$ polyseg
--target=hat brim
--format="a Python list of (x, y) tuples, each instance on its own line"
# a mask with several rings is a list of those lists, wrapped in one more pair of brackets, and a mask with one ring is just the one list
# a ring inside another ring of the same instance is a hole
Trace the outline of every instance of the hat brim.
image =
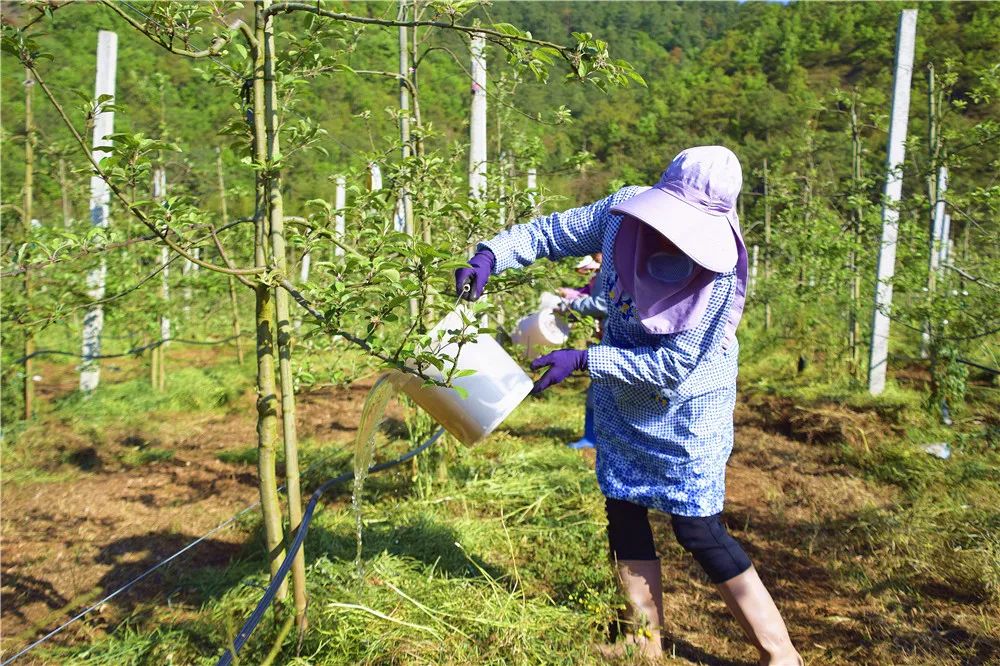
[(624, 214), (636, 218), (656, 230), (673, 243), (696, 263), (713, 272), (725, 273), (733, 269), (737, 261), (737, 246), (733, 230), (726, 215), (707, 213), (662, 189), (654, 187), (644, 191), (611, 208), (612, 213)]
[(600, 268), (600, 264), (596, 262), (591, 255), (587, 255), (581, 259), (575, 266), (575, 270), (596, 270)]

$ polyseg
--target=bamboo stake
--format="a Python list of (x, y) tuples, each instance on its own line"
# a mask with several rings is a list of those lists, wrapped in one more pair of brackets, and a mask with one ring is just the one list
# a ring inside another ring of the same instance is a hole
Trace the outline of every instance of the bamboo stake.
[[(939, 264), (942, 245), (946, 242), (945, 229), (945, 194), (947, 187), (948, 172), (946, 166), (940, 166), (937, 171), (937, 177), (934, 189), (935, 197), (929, 204), (933, 215), (931, 224), (928, 263), (928, 272), (926, 285), (927, 293), (927, 302), (930, 306), (934, 301), (939, 271)], [(924, 323), (922, 334), (922, 356), (926, 357), (930, 347), (933, 330), (933, 323), (929, 317)]]
[[(276, 574), (284, 555), (281, 510), (277, 492), (275, 447), (277, 420), (277, 392), (274, 368), (275, 341), (274, 336), (274, 307), (271, 288), (258, 282), (255, 286), (256, 351), (257, 363), (257, 421), (259, 486), (266, 543), (272, 578)], [(264, 27), (263, 14), (265, 6), (261, 0), (254, 3), (256, 43), (254, 50), (253, 108), (254, 135), (253, 146), (253, 159), (259, 164), (266, 163), (266, 115), (264, 81), (265, 71)], [(267, 175), (258, 170), (255, 185), (256, 202), (254, 255), (256, 268), (267, 268), (268, 220), (264, 213), (267, 206)], [(287, 597), (287, 582), (282, 582), (275, 597), (281, 601)]]
[[(940, 145), (938, 138), (938, 117), (936, 105), (936, 81), (934, 63), (927, 63), (927, 105), (928, 111), (927, 130), (928, 168), (926, 176), (926, 184), (929, 215), (930, 248), (929, 259), (930, 268), (928, 272), (926, 287), (926, 299), (928, 307), (933, 300), (934, 277), (934, 247), (936, 240), (935, 234), (937, 221), (936, 216), (936, 203), (938, 196), (934, 172), (938, 159)], [(920, 354), (923, 359), (929, 358), (930, 332), (931, 322), (927, 318), (922, 324)], [(941, 174), (939, 169), (937, 178), (940, 182)]]
[[(291, 361), (292, 324), (289, 309), (289, 296), (286, 290), (276, 287), (274, 291), (281, 399), (282, 434), (284, 442), (289, 525), (290, 534), (299, 529), (302, 518), (302, 505), (296, 429), (296, 410)], [(286, 246), (284, 231), (284, 218), (280, 171), (272, 166), (280, 157), (277, 110), (278, 102), (275, 78), (276, 57), (273, 18), (269, 18), (264, 25), (263, 59), (266, 135), (266, 156), (269, 167), (268, 190), (270, 233), (272, 260), (280, 273), (287, 273)], [(305, 631), (307, 606), (304, 546), (296, 553), (292, 568), (293, 588), (297, 627), (300, 632)], [(270, 5), (270, 0), (263, 0), (264, 8)]]

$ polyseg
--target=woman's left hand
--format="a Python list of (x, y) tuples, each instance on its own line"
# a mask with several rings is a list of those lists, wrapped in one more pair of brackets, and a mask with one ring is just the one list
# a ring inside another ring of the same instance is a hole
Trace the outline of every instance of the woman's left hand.
[(575, 371), (587, 369), (587, 350), (561, 349), (537, 358), (531, 363), (531, 370), (538, 370), (549, 365), (549, 368), (541, 378), (535, 383), (531, 393), (536, 394), (555, 384), (560, 383)]

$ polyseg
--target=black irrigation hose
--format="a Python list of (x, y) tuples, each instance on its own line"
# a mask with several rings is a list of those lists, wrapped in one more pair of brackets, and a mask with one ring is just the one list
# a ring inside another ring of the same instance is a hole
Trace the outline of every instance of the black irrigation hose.
[(1000, 369), (992, 368), (988, 366), (982, 365), (978, 363), (964, 359), (959, 357), (955, 359), (959, 362), (995, 375), (1000, 375)]
[[(981, 370), (996, 375), (1000, 375), (1000, 369), (994, 368), (971, 361), (960, 357), (956, 357), (955, 361)], [(922, 363), (927, 363), (929, 359), (914, 357), (902, 354), (890, 354), (890, 356), (898, 360), (908, 361)]]
[[(240, 650), (263, 619), (277, 592), (289, 572), (294, 558), (304, 541), (316, 506), (322, 495), (333, 486), (354, 479), (354, 472), (347, 472), (325, 482), (313, 493), (305, 509), (300, 525), (284, 559), (273, 577), (262, 598), (255, 609), (218, 660), (215, 666), (230, 666)], [(444, 432), (444, 428), (439, 427), (427, 441), (392, 461), (380, 463), (369, 468), (369, 473), (373, 473), (394, 467), (411, 459), (431, 446)]]

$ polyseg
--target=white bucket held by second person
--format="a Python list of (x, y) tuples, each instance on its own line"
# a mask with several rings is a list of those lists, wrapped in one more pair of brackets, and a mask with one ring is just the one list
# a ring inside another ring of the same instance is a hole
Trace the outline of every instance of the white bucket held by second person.
[(465, 399), (457, 390), (436, 386), (425, 386), (422, 379), (409, 373), (398, 379), (402, 390), (451, 434), (464, 444), (469, 445), (487, 436), (519, 405), (532, 389), (533, 381), (492, 336), (484, 333), (478, 334), (474, 342), (465, 343), (460, 350), (458, 344), (448, 341), (456, 333), (477, 333), (479, 328), (470, 309), (463, 305), (443, 318), (429, 333), (430, 341), (429, 349), (446, 360), (443, 373), (432, 367), (425, 370), (427, 377), (442, 381), (454, 363), (457, 370), (473, 370), (474, 374), (454, 379), (452, 384), (467, 391)]
[(524, 346), (529, 355), (537, 347), (559, 346), (565, 344), (569, 336), (569, 326), (563, 318), (557, 315), (555, 311), (563, 301), (554, 294), (545, 291), (541, 296), (538, 311), (519, 320), (511, 338), (514, 343)]

